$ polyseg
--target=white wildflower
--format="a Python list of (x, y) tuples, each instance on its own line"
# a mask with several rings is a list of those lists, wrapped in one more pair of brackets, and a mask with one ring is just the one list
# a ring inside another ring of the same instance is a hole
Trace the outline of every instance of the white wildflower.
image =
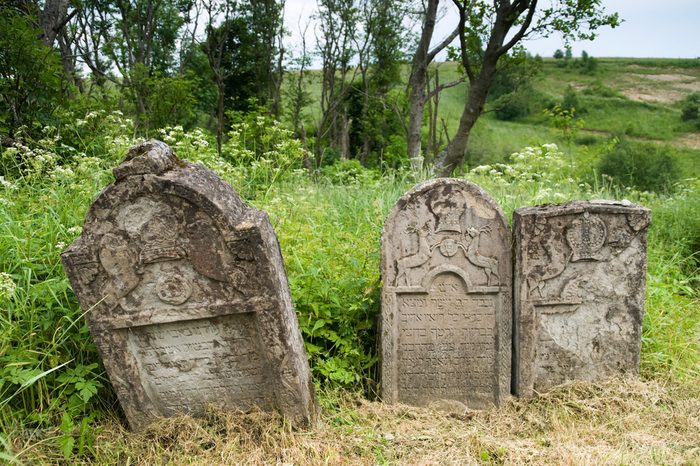
[(6, 299), (10, 298), (13, 294), (16, 288), (16, 284), (10, 275), (4, 272), (0, 272), (0, 299)]

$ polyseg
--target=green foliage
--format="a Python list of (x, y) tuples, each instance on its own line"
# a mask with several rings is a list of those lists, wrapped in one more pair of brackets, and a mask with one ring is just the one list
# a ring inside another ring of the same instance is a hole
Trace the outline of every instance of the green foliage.
[[(403, 154), (395, 153), (397, 137), (403, 137), (404, 133), (400, 116), (395, 110), (393, 103), (401, 100), (403, 96), (400, 91), (394, 90), (381, 94), (376, 92), (375, 84), (370, 82), (372, 97), (365, 99), (366, 94), (364, 90), (358, 86), (353, 86), (348, 93), (346, 101), (348, 116), (353, 122), (350, 128), (350, 146), (356, 152), (350, 155), (358, 157), (365, 166), (378, 167), (384, 165), (385, 159), (389, 159), (389, 166), (398, 165), (406, 162), (395, 160), (397, 155), (402, 159), (406, 159), (404, 150)], [(388, 150), (393, 150), (395, 152), (387, 154)], [(390, 144), (394, 146), (390, 149)]]
[(330, 165), (322, 166), (321, 173), (327, 180), (333, 184), (339, 184), (343, 185), (352, 184), (366, 184), (370, 181), (377, 180), (377, 171), (366, 168), (356, 159), (350, 160), (339, 160)]
[(519, 88), (530, 85), (533, 79), (540, 71), (540, 65), (533, 59), (522, 49), (519, 49), (514, 52), (506, 56), (501, 59), (501, 65), (497, 71), (489, 91), (489, 99), (495, 99), (516, 92)]
[(179, 30), (183, 24), (183, 17), (180, 13), (181, 2), (165, 2), (155, 5), (147, 0), (129, 0), (115, 4), (89, 5), (101, 10), (108, 20), (99, 23), (99, 33), (104, 36), (105, 44), (103, 51), (107, 57), (114, 62), (131, 77), (131, 72), (143, 73), (134, 66), (139, 65), (146, 68), (146, 74), (150, 76), (156, 72), (167, 73), (175, 63), (175, 54)]
[(622, 140), (610, 151), (601, 156), (599, 167), (600, 173), (609, 176), (619, 185), (632, 187), (644, 191), (662, 192), (671, 189), (674, 183), (678, 181), (680, 174), (678, 163), (670, 148), (647, 144), (640, 144)]
[(252, 197), (261, 190), (267, 191), (272, 185), (294, 177), (298, 174), (303, 158), (308, 155), (299, 140), (294, 138), (293, 133), (267, 114), (260, 108), (258, 112), (242, 113), (228, 113), (232, 122), (232, 130), (228, 133), (229, 139), (222, 148), (222, 156), (228, 160), (243, 176), (246, 183), (243, 194)]
[[(0, 182), (0, 306), (0, 431), (12, 436), (29, 427), (54, 428), (51, 441), (66, 461), (90, 461), (95, 440), (93, 423), (115, 413), (115, 400), (86, 327), (79, 307), (58, 260), (59, 253), (80, 233), (80, 223), (92, 199), (112, 177), (107, 169), (117, 163), (133, 140), (116, 136), (125, 120), (117, 114), (95, 112), (69, 127), (48, 129), (44, 140), (9, 148), (13, 159), (26, 159), (25, 170)], [(376, 318), (379, 311), (379, 238), (387, 211), (412, 182), (381, 175), (351, 159), (324, 167), (315, 181), (303, 171), (285, 167), (301, 155), (290, 135), (264, 115), (239, 116), (225, 151), (226, 160), (215, 155), (210, 136), (200, 130), (188, 131), (175, 127), (160, 132), (180, 157), (208, 165), (270, 215), (281, 243), (300, 326), (317, 384), (348, 387), (373, 393), (377, 379)], [(626, 198), (653, 207), (654, 219), (649, 241), (649, 288), (643, 340), (643, 372), (649, 375), (667, 374), (690, 379), (697, 376), (696, 362), (700, 349), (689, 338), (698, 319), (697, 268), (692, 259), (698, 248), (698, 183), (690, 182), (671, 196), (645, 193), (607, 183), (594, 187), (575, 178), (574, 173), (589, 166), (586, 161), (573, 161), (552, 143), (525, 148), (511, 155), (507, 163), (477, 167), (465, 176), (484, 187), (509, 212), (520, 206), (582, 198)], [(107, 137), (67, 150), (63, 135), (92, 135), (90, 128), (97, 128)], [(102, 158), (90, 157), (90, 151), (100, 152)]]
[(700, 116), (700, 92), (693, 92), (685, 97), (682, 103), (682, 108), (681, 119), (684, 121), (693, 120), (697, 120)]
[(182, 125), (186, 127), (193, 125), (196, 117), (195, 110), (194, 82), (189, 76), (164, 76), (156, 74), (147, 78), (145, 85), (148, 89), (146, 103), (148, 111), (144, 118), (148, 121), (147, 127), (154, 128), (162, 128), (166, 126)]
[(59, 56), (54, 50), (44, 45), (39, 38), (42, 32), (31, 25), (31, 18), (21, 16), (9, 7), (0, 6), (0, 79), (0, 132), (6, 132), (13, 135), (21, 125), (26, 125), (30, 132), (35, 133), (38, 128), (53, 121), (52, 115), (64, 91), (61, 80), (62, 70)]
[(258, 105), (267, 106), (276, 80), (273, 74), (273, 63), (277, 52), (275, 40), (281, 19), (281, 4), (273, 0), (264, 1), (220, 4), (219, 15), (226, 15), (222, 23), (217, 26), (208, 26), (202, 49), (208, 59), (211, 70), (210, 77), (222, 80), (227, 108), (239, 111), (254, 111)]
[(578, 132), (584, 126), (584, 121), (576, 116), (576, 107), (571, 107), (570, 109), (566, 109), (557, 104), (551, 109), (545, 109), (543, 112), (549, 119), (552, 126), (560, 131), (567, 142), (571, 144), (575, 138)]
[(568, 85), (564, 93), (562, 102), (560, 106), (562, 110), (565, 110), (573, 113), (577, 112), (580, 114), (585, 112), (581, 105), (578, 98), (578, 94), (572, 85)]
[(564, 57), (564, 52), (560, 49), (558, 49), (554, 52), (553, 57), (553, 58), (558, 59), (563, 59)]
[(603, 82), (599, 79), (595, 81), (584, 89), (583, 88), (582, 94), (590, 96), (594, 96), (608, 98), (621, 98), (622, 96), (619, 92), (614, 89), (603, 84)]
[[(659, 104), (635, 101), (619, 97), (600, 97), (596, 95), (586, 95), (578, 97), (586, 109), (586, 127), (615, 134), (622, 134), (632, 137), (671, 140), (682, 130), (678, 117), (678, 110), (667, 107)], [(601, 93), (609, 92), (602, 88)]]
[(496, 117), (500, 120), (510, 121), (524, 117), (533, 112), (541, 99), (540, 95), (534, 91), (532, 84), (533, 80), (541, 71), (542, 62), (533, 58), (521, 47), (516, 47), (512, 52), (500, 60), (499, 68), (489, 91), (489, 100), (491, 105), (495, 110)]
[(315, 380), (322, 385), (362, 388), (370, 394), (376, 389), (376, 320), (379, 309), (379, 240), (384, 217), (395, 200), (408, 185), (385, 178), (378, 179), (377, 174), (367, 170), (356, 161), (343, 161), (323, 169), (323, 176), (319, 182), (287, 186), (274, 195), (264, 207), (279, 222), (276, 226), (289, 275), (291, 289)]
[(590, 56), (586, 51), (582, 51), (581, 57), (581, 61), (579, 65), (582, 73), (592, 75), (590, 74), (595, 74), (598, 68), (598, 61), (594, 57)]
[[(114, 160), (90, 157), (84, 154), (67, 159), (56, 152), (62, 144), (61, 136), (52, 136), (27, 146), (19, 143), (2, 151), (2, 159), (20, 160), (25, 168), (12, 179), (0, 179), (0, 265), (4, 292), (0, 298), (0, 399), (0, 430), (6, 431), (20, 422), (26, 427), (46, 428), (57, 424), (62, 416), (81, 417), (89, 413), (100, 413), (115, 401), (99, 363), (99, 358), (83, 318), (84, 312), (79, 307), (60, 264), (59, 254), (80, 232), (85, 211), (97, 191), (109, 180), (111, 176), (105, 167), (113, 164)], [(123, 149), (114, 141), (110, 141), (115, 150)]]
[(525, 117), (533, 112), (533, 100), (531, 96), (534, 91), (531, 89), (522, 89), (517, 92), (500, 97), (493, 103), (495, 110), (495, 114), (497, 119), (505, 121), (510, 121), (519, 119)]

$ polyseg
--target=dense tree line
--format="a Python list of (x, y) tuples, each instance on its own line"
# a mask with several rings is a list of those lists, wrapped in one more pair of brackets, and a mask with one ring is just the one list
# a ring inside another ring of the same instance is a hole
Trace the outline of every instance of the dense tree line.
[[(0, 89), (2, 93), (0, 132), (10, 142), (20, 130), (31, 135), (43, 126), (70, 116), (70, 110), (101, 108), (119, 109), (133, 118), (137, 135), (148, 136), (165, 125), (202, 126), (215, 133), (219, 152), (231, 123), (247, 112), (262, 112), (286, 122), (314, 156), (304, 160), (310, 170), (335, 159), (356, 159), (366, 166), (408, 165), (417, 170), (425, 166), (440, 175), (449, 175), (463, 163), (471, 130), (482, 113), (493, 85), (509, 81), (507, 69), (524, 53), (518, 46), (524, 38), (558, 31), (570, 38), (592, 38), (597, 27), (618, 25), (618, 16), (605, 13), (598, 0), (559, 0), (544, 8), (535, 0), (499, 0), (492, 2), (463, 0), (442, 3), (438, 0), (318, 0), (313, 18), (314, 44), (308, 44), (304, 33), (300, 49), (288, 50), (284, 43), (290, 32), (283, 27), (284, 0), (8, 0), (0, 5)], [(447, 135), (447, 144), (437, 137), (437, 106), (442, 89), (467, 81), (464, 110), (456, 134)], [(450, 46), (450, 56), (459, 62), (463, 75), (453, 82), (442, 82), (431, 64), (439, 52)], [(449, 7), (458, 17), (457, 27), (445, 38), (433, 38), (441, 10)], [(318, 86), (318, 102), (311, 102), (312, 86)], [(311, 63), (318, 63), (322, 70), (310, 74)], [(319, 109), (312, 117), (310, 107)]]

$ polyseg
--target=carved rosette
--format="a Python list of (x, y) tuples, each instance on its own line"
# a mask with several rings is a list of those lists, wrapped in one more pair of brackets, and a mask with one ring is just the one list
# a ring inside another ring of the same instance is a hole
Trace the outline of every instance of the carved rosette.
[(499, 404), (510, 394), (511, 328), (511, 275), (510, 234), (506, 220), (497, 204), (480, 188), (463, 180), (437, 179), (416, 186), (399, 200), (387, 218), (382, 236), (381, 267), (383, 286), (382, 294), (381, 343), (382, 396), (385, 401), (425, 405), (447, 400), (473, 408), (481, 408)]
[(247, 207), (231, 187), (203, 166), (179, 161), (167, 145), (151, 139), (130, 149), (124, 162), (114, 169), (115, 183), (106, 187), (87, 213), (82, 234), (62, 255), (63, 264), (86, 317), (92, 335), (132, 428), (141, 428), (155, 418), (180, 413), (202, 414), (210, 403), (226, 409), (247, 410), (255, 407), (279, 410), (297, 426), (314, 424), (317, 414), (309, 368), (295, 314), (278, 242), (266, 214)]

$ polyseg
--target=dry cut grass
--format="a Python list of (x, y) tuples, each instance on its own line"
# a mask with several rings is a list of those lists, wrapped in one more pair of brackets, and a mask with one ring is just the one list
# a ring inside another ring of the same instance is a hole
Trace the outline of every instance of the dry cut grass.
[[(463, 414), (452, 414), (421, 408), (372, 402), (344, 393), (323, 396), (324, 406), (319, 427), (311, 431), (292, 431), (276, 414), (262, 413), (237, 414), (212, 411), (203, 419), (180, 417), (163, 420), (141, 433), (129, 433), (116, 420), (99, 426), (90, 461), (99, 464), (340, 464), (563, 464), (570, 465), (593, 464), (700, 464), (700, 389), (696, 386), (657, 381), (627, 379), (593, 384), (580, 382), (563, 386), (531, 400), (513, 399), (500, 408)], [(61, 462), (62, 458), (49, 442), (40, 442), (19, 453), (18, 460), (30, 464)]]

